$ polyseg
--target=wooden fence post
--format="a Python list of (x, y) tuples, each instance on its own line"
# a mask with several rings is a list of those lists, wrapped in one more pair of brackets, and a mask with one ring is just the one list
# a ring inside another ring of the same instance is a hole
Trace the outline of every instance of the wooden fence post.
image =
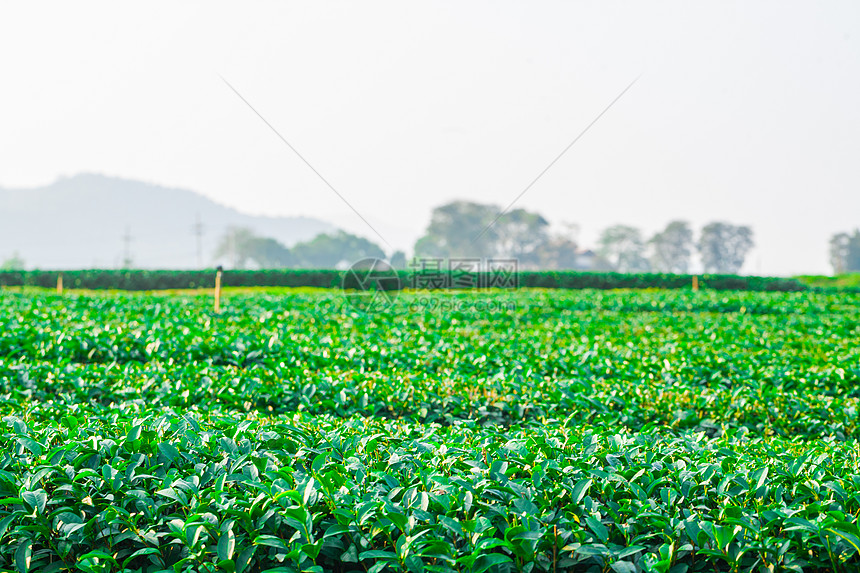
[(63, 277), (62, 273), (58, 274), (56, 290), (58, 295), (62, 295), (63, 293)]
[(699, 290), (699, 285), (698, 276), (694, 275), (692, 278), (692, 289), (694, 292)]
[(220, 313), (221, 284), (222, 279), (223, 267), (219, 265), (216, 272), (215, 285), (215, 292), (214, 307), (215, 313)]

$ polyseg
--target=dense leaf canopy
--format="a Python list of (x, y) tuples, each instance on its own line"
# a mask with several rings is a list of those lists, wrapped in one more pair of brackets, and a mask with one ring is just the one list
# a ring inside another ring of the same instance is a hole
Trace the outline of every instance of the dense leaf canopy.
[(212, 315), (208, 295), (53, 293), (0, 290), (0, 412), (3, 418), (0, 494), (0, 568), (23, 571), (436, 571), (850, 571), (860, 568), (858, 427), (860, 294), (657, 291), (497, 291), (400, 294), (389, 312), (363, 315), (332, 290), (235, 290), (226, 292), (222, 315)]

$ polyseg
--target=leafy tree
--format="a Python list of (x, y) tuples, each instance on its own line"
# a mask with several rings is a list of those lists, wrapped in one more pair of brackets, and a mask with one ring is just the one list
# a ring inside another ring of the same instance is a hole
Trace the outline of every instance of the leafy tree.
[(829, 245), (830, 263), (833, 268), (834, 274), (840, 274), (846, 272), (847, 264), (847, 260), (851, 238), (849, 234), (845, 233), (839, 233), (832, 236)]
[(639, 272), (648, 271), (650, 267), (648, 260), (644, 257), (645, 245), (640, 230), (631, 226), (615, 225), (604, 230), (598, 241), (598, 254), (603, 259), (615, 270), (622, 272)]
[(525, 266), (538, 265), (538, 250), (548, 239), (548, 223), (541, 215), (521, 209), (516, 209), (499, 216), (500, 210), (498, 206), (462, 201), (457, 201), (434, 208), (427, 231), (416, 243), (414, 251), (417, 257), (459, 258), (516, 258)]
[(424, 235), (416, 242), (414, 250), (417, 257), (460, 258), (487, 258), (495, 255), (498, 227), (494, 225), (481, 235), (484, 230), (492, 223), (499, 211), (498, 206), (462, 201), (455, 201), (433, 209), (430, 223)]
[(407, 261), (405, 253), (401, 250), (396, 250), (392, 255), (389, 262), (392, 268), (400, 270), (407, 268)]
[(673, 221), (662, 231), (654, 235), (648, 242), (652, 248), (651, 264), (654, 270), (662, 272), (684, 274), (688, 272), (693, 246), (693, 232), (687, 222), (681, 221)]
[(748, 226), (737, 226), (723, 222), (712, 222), (703, 228), (698, 243), (698, 247), (705, 272), (710, 273), (733, 274), (738, 272), (741, 268), (749, 251), (754, 245), (752, 229)]
[(493, 249), (495, 256), (513, 258), (517, 259), (522, 267), (537, 267), (539, 263), (538, 258), (538, 250), (549, 241), (548, 231), (549, 225), (545, 218), (538, 214), (529, 212), (524, 209), (516, 209), (502, 215), (493, 227), (495, 242)]
[(341, 231), (331, 234), (321, 234), (309, 241), (297, 244), (291, 249), (272, 238), (256, 236), (249, 228), (230, 228), (222, 238), (215, 252), (216, 258), (229, 257), (235, 268), (246, 268), (250, 261), (263, 268), (323, 268), (330, 269), (347, 266), (353, 262), (368, 257), (384, 259), (386, 254), (379, 246), (366, 239)]
[(860, 272), (860, 229), (854, 231), (853, 236), (846, 233), (840, 233), (833, 236), (830, 242), (830, 261), (835, 274), (839, 274), (849, 272)]
[(563, 270), (574, 270), (580, 268), (577, 242), (568, 237), (556, 235), (549, 238), (535, 249), (534, 256), (538, 268), (542, 269)]
[(385, 252), (376, 244), (364, 238), (341, 231), (331, 234), (320, 234), (310, 241), (297, 244), (291, 250), (294, 259), (297, 266), (305, 268), (343, 268), (364, 258), (372, 258), (385, 259)]
[(288, 268), (294, 266), (294, 258), (289, 248), (279, 242), (275, 239), (267, 237), (253, 237), (248, 243), (247, 247), (249, 252), (249, 257), (262, 268)]
[(579, 231), (579, 225), (564, 223), (559, 231), (552, 234), (540, 245), (535, 250), (538, 269), (569, 270), (575, 270), (585, 268), (592, 270), (592, 263), (581, 258), (577, 238)]
[(278, 241), (272, 238), (257, 236), (250, 228), (230, 227), (222, 237), (215, 251), (215, 259), (226, 257), (229, 258), (234, 268), (242, 269), (247, 267), (248, 263), (252, 261), (261, 268), (286, 268), (292, 266), (293, 260), (289, 249)]
[(851, 238), (846, 262), (846, 272), (860, 272), (860, 230), (855, 230), (855, 232)]
[(215, 250), (214, 257), (218, 259), (226, 257), (230, 260), (232, 267), (242, 269), (247, 266), (248, 261), (252, 259), (252, 244), (257, 237), (251, 229), (240, 227), (229, 227), (221, 238)]
[(12, 257), (5, 260), (0, 264), (0, 271), (21, 271), (25, 269), (25, 262), (16, 251), (12, 256)]

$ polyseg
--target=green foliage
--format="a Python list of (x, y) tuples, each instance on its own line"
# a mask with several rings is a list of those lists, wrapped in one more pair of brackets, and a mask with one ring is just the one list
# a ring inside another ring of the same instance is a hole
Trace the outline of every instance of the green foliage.
[(662, 231), (658, 232), (648, 241), (653, 250), (651, 260), (652, 269), (662, 272), (669, 272), (685, 274), (688, 272), (693, 243), (693, 232), (688, 223), (683, 221), (673, 221)]
[(856, 229), (853, 234), (843, 233), (838, 233), (831, 238), (830, 245), (830, 262), (836, 274), (860, 272), (860, 229)]
[[(681, 275), (657, 273), (574, 272), (566, 271), (552, 271), (530, 272), (526, 271), (519, 274), (519, 285), (523, 287), (557, 288), (562, 289), (617, 289), (622, 288), (645, 289), (681, 289), (691, 287), (692, 275)], [(716, 290), (773, 291), (801, 291), (807, 288), (796, 279), (732, 275), (699, 275), (699, 284), (704, 288)]]
[(221, 239), (215, 251), (215, 259), (225, 258), (230, 261), (231, 266), (235, 268), (244, 269), (250, 261), (266, 268), (283, 268), (292, 266), (293, 260), (289, 249), (274, 239), (256, 236), (249, 228), (230, 227)]
[(10, 258), (6, 259), (0, 263), (0, 272), (5, 271), (22, 271), (25, 267), (25, 263), (23, 259), (16, 253)]
[(697, 245), (702, 259), (702, 263), (706, 272), (715, 273), (737, 273), (741, 268), (749, 251), (754, 245), (752, 228), (745, 226), (737, 226), (722, 222), (713, 222), (703, 228)]
[[(434, 208), (429, 225), (424, 235), (416, 242), (414, 250), (417, 257), (470, 257), (485, 258), (494, 256), (496, 251), (495, 245), (498, 230), (492, 223), (502, 210), (497, 206), (463, 201), (456, 201)], [(475, 241), (481, 233), (485, 233), (480, 240)]]
[[(134, 291), (141, 290), (157, 290), (210, 288), (214, 287), (215, 269), (206, 271), (93, 270), (61, 271), (0, 272), (0, 286), (30, 286), (51, 288), (56, 285), (58, 275), (62, 274), (65, 287), (80, 289), (114, 289)], [(341, 273), (333, 270), (315, 270), (296, 269), (292, 270), (229, 270), (224, 275), (224, 286), (306, 286), (327, 288), (341, 285)]]
[(385, 253), (380, 247), (371, 241), (342, 231), (336, 233), (319, 235), (310, 241), (298, 244), (291, 249), (291, 253), (296, 262), (295, 266), (305, 268), (342, 268), (362, 259), (369, 258), (385, 259)]
[(230, 228), (222, 238), (215, 252), (216, 259), (227, 259), (233, 268), (245, 269), (252, 260), (258, 266), (269, 269), (295, 268), (300, 269), (331, 269), (345, 267), (354, 262), (368, 257), (384, 259), (386, 254), (378, 245), (364, 238), (341, 231), (329, 234), (321, 234), (308, 241), (299, 243), (289, 248), (272, 238), (256, 236), (249, 228)]
[(497, 205), (476, 203), (464, 201), (456, 201), (434, 208), (426, 234), (416, 242), (415, 253), (416, 257), (465, 258), (517, 258), (523, 266), (535, 266), (541, 262), (541, 253), (547, 254), (548, 231), (549, 223), (540, 215), (520, 208), (505, 212)]
[(832, 276), (814, 275), (805, 275), (796, 277), (797, 280), (806, 286), (818, 289), (833, 290), (852, 290), (860, 292), (860, 272), (856, 273), (851, 273)]
[(622, 272), (637, 272), (649, 270), (649, 263), (645, 255), (645, 243), (639, 230), (633, 227), (622, 225), (615, 225), (604, 230), (598, 241), (599, 245), (598, 254), (609, 264), (612, 269)]
[(390, 312), (370, 316), (355, 311), (333, 289), (226, 294), (223, 315), (211, 315), (209, 296), (115, 293), (87, 295), (0, 291), (0, 569), (23, 571), (537, 571), (654, 572), (747, 571), (856, 571), (860, 565), (860, 478), (858, 408), (860, 397), (860, 295), (776, 292), (535, 290), (437, 293), (401, 293)]
[(406, 255), (403, 251), (397, 249), (392, 255), (390, 259), (390, 264), (394, 269), (403, 270), (408, 266)]
[(575, 270), (583, 268), (585, 264), (580, 258), (578, 251), (578, 246), (572, 238), (563, 234), (559, 234), (546, 238), (548, 239), (534, 249), (532, 256), (532, 265), (539, 269)]
[[(214, 271), (81, 270), (77, 271), (36, 271), (0, 272), (0, 286), (33, 286), (51, 288), (56, 285), (58, 275), (62, 274), (66, 288), (91, 289), (153, 290), (211, 288), (214, 284)], [(631, 273), (559, 271), (521, 271), (517, 286), (559, 289), (594, 289), (643, 288), (682, 289), (691, 286), (692, 276), (654, 273)], [(335, 270), (290, 269), (286, 270), (231, 270), (224, 273), (223, 282), (224, 286), (245, 287), (338, 287), (343, 284), (343, 273)], [(700, 284), (705, 288), (717, 290), (778, 291), (799, 291), (809, 288), (795, 279), (730, 275), (700, 275)], [(401, 285), (406, 288), (414, 284), (426, 284), (427, 280), (415, 282), (414, 271), (399, 271)], [(476, 277), (469, 284), (487, 284)]]

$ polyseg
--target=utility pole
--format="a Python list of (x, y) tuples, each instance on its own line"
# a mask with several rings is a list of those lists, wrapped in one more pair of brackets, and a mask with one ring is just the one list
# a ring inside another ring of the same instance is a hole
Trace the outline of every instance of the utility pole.
[(196, 221), (191, 230), (196, 237), (197, 268), (203, 268), (202, 238), (204, 230), (199, 213), (196, 213)]
[(130, 228), (126, 226), (126, 231), (122, 238), (123, 239), (124, 249), (123, 261), (122, 266), (126, 269), (130, 268), (132, 264), (131, 247), (131, 243), (133, 239), (130, 233)]

